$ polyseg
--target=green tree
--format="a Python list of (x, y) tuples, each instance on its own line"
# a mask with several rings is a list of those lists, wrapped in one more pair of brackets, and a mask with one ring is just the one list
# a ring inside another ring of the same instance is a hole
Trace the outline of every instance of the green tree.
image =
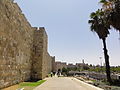
[(67, 72), (68, 71), (64, 66), (62, 69), (62, 72)]
[(90, 26), (92, 27), (90, 27), (92, 32), (98, 33), (96, 34), (98, 35), (100, 39), (102, 39), (103, 45), (104, 49), (103, 47), (104, 53), (104, 55), (106, 67), (107, 80), (111, 85), (112, 82), (110, 74), (110, 71), (109, 58), (108, 52), (106, 44), (106, 39), (109, 33), (110, 26), (107, 24), (106, 20), (104, 20), (104, 12), (103, 11), (98, 9), (96, 12), (91, 13), (90, 18), (92, 19), (87, 22), (92, 25)]
[(69, 71), (67, 68), (63, 67), (62, 69), (62, 73), (63, 75), (67, 75)]

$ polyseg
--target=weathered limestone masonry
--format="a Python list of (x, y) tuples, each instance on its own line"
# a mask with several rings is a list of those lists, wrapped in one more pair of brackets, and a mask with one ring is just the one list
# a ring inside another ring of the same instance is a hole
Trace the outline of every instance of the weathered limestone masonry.
[(55, 56), (53, 56), (52, 59), (52, 72), (55, 72), (56, 70), (55, 58)]
[[(44, 29), (44, 28), (37, 29), (32, 27), (31, 26), (25, 17), (18, 5), (11, 0), (0, 0), (0, 89), (6, 87), (16, 84), (23, 81), (26, 81), (32, 78), (33, 79), (42, 79), (50, 72), (52, 68), (51, 64), (52, 60), (51, 56), (48, 54), (47, 49), (47, 35)], [(39, 45), (41, 46), (36, 46)], [(49, 67), (49, 71), (48, 69)]]
[(13, 84), (19, 83), (19, 82), (27, 80), (30, 78), (31, 68), (31, 58), (30, 60), (31, 52), (32, 38), (31, 38), (33, 35), (33, 31), (29, 23), (28, 23), (26, 19), (22, 13), (20, 9), (17, 5), (16, 3), (12, 3), (12, 1), (8, 0), (0, 0), (0, 88), (1, 88), (12, 85)]
[(44, 27), (40, 27), (42, 28), (34, 28), (34, 33), (33, 48), (33, 57), (32, 55), (33, 59), (32, 72), (32, 79), (36, 80), (38, 79), (42, 79), (46, 77), (48, 73), (50, 73), (52, 70), (52, 58), (47, 51), (48, 43), (48, 37), (45, 31)]

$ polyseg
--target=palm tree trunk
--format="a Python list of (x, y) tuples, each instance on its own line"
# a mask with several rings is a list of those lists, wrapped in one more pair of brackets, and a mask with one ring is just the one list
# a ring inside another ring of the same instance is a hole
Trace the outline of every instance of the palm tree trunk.
[(109, 58), (108, 52), (106, 46), (106, 38), (104, 38), (102, 39), (104, 48), (103, 47), (104, 53), (104, 55), (106, 67), (107, 80), (111, 85), (112, 82), (110, 74), (111, 74), (110, 71)]

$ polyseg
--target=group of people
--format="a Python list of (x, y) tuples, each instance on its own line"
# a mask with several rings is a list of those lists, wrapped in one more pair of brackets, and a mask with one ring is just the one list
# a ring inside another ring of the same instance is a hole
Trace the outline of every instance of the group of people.
[(51, 77), (53, 77), (53, 75), (60, 77), (61, 76), (61, 72), (57, 71), (59, 72), (51, 72), (50, 76), (51, 74)]

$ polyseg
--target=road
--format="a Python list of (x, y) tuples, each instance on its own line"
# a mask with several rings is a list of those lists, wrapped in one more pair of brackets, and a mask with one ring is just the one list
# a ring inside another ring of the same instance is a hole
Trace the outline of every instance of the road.
[(74, 78), (64, 77), (51, 77), (53, 78), (48, 78), (46, 82), (45, 82), (41, 85), (35, 88), (34, 90), (104, 90), (99, 88), (98, 88), (94, 86), (87, 84), (81, 81)]

